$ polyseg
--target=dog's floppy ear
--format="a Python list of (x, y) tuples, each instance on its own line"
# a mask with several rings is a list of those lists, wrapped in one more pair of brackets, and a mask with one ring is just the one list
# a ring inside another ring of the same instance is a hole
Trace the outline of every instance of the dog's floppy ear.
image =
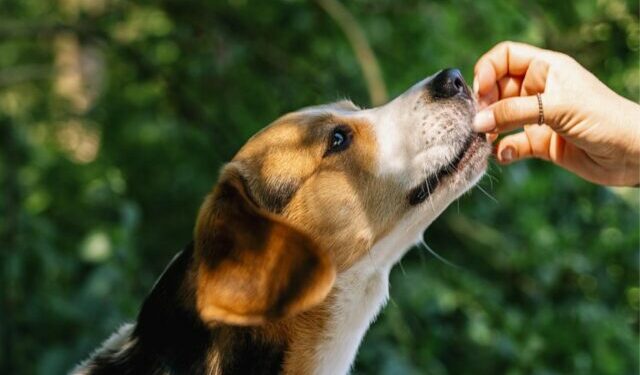
[(335, 278), (335, 270), (329, 257), (308, 236), (272, 215), (258, 208), (247, 193), (243, 178), (237, 170), (227, 167), (223, 172), (220, 182), (214, 192), (208, 196), (200, 210), (195, 230), (196, 282), (196, 294), (197, 308), (201, 317), (205, 322), (214, 321), (242, 325), (259, 324), (267, 321), (290, 316), (316, 305), (326, 297), (331, 289)]

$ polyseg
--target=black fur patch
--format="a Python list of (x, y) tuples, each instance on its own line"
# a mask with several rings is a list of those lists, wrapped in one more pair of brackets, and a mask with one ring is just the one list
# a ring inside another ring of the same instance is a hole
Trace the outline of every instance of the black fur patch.
[(281, 373), (286, 347), (284, 344), (274, 345), (270, 343), (261, 342), (257, 336), (256, 328), (237, 327), (231, 328), (226, 327), (218, 330), (221, 335), (223, 330), (232, 330), (232, 332), (223, 332), (230, 335), (232, 346), (223, 349), (221, 353), (222, 363), (222, 374), (245, 374), (266, 375), (277, 374)]
[(159, 375), (172, 375), (185, 374), (204, 375), (209, 373), (207, 360), (211, 351), (216, 349), (221, 360), (221, 371), (212, 374), (234, 375), (239, 374), (280, 374), (286, 348), (286, 344), (277, 344), (261, 341), (260, 327), (240, 327), (221, 325), (210, 328), (200, 318), (196, 311), (195, 302), (195, 294), (187, 279), (193, 263), (193, 244), (189, 244), (166, 269), (145, 301), (139, 314), (137, 324), (130, 339), (136, 342), (127, 350), (123, 352), (116, 349), (100, 352), (89, 360), (87, 373), (93, 375), (138, 375), (142, 374)]

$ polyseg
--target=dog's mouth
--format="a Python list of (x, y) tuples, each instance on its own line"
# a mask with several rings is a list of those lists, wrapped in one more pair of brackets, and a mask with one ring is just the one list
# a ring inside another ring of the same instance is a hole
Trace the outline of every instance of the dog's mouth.
[(443, 180), (461, 170), (470, 159), (486, 140), (484, 134), (472, 133), (467, 139), (452, 161), (441, 168), (436, 172), (428, 177), (421, 183), (410, 191), (408, 195), (409, 204), (413, 206), (424, 202), (430, 195), (434, 193)]

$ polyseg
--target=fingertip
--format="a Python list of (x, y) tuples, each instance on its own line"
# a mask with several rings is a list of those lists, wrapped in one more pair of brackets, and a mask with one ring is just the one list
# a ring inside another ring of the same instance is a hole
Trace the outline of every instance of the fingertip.
[(501, 139), (496, 145), (495, 157), (498, 163), (506, 165), (531, 156), (532, 152), (531, 146), (526, 132), (520, 132), (518, 133), (508, 135)]
[(498, 161), (502, 164), (509, 164), (515, 160), (517, 159), (517, 152), (515, 148), (512, 146), (508, 145), (504, 147), (498, 153)]
[(539, 112), (538, 102), (535, 96), (528, 96), (526, 97), (512, 97), (500, 100), (495, 103), (491, 106), (494, 116), (494, 121), (500, 133), (508, 132), (514, 129), (519, 128), (526, 124), (534, 123), (538, 120)]
[(481, 133), (485, 133), (490, 132), (495, 129), (496, 125), (495, 119), (492, 108), (487, 108), (477, 113), (472, 124), (472, 128), (474, 132)]

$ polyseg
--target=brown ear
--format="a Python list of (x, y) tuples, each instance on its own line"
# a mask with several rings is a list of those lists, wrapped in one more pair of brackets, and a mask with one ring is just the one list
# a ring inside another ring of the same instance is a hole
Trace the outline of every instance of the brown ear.
[(262, 323), (266, 321), (294, 315), (321, 302), (331, 290), (335, 277), (335, 270), (329, 258), (309, 237), (270, 214), (262, 211), (248, 198), (240, 174), (227, 167), (216, 190), (208, 196), (200, 210), (195, 231), (195, 255), (197, 264), (196, 291), (197, 308), (203, 319), (243, 325)]

